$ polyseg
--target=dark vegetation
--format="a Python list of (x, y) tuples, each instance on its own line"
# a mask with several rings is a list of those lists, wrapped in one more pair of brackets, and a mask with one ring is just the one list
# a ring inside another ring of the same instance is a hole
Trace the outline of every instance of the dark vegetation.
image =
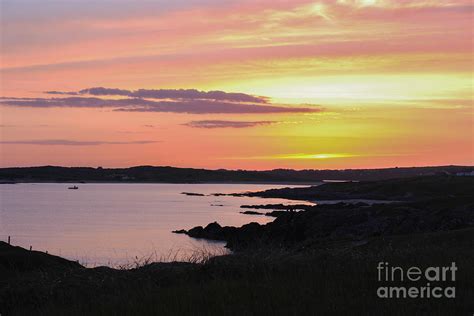
[(200, 183), (204, 182), (229, 183), (233, 182), (276, 183), (312, 183), (324, 180), (379, 180), (383, 179), (411, 177), (423, 175), (446, 174), (454, 174), (460, 172), (473, 172), (474, 167), (460, 166), (421, 167), (403, 168), (371, 169), (325, 170), (303, 170), (299, 171), (286, 169), (278, 169), (266, 171), (228, 170), (212, 170), (185, 168), (142, 166), (127, 168), (120, 168), (112, 169), (108, 168), (68, 167), (44, 166), (40, 167), (14, 168), (0, 168), (0, 183), (25, 182), (79, 182), (83, 181), (94, 182), (140, 182), (163, 183)]
[(453, 176), (440, 175), (436, 176), (428, 176), (420, 177), (391, 179), (380, 181), (347, 182), (339, 183), (327, 183), (323, 185), (299, 188), (293, 188), (271, 189), (266, 191), (235, 194), (236, 195), (254, 196), (268, 198), (281, 198), (299, 200), (355, 200), (360, 199), (365, 200), (408, 201), (423, 200), (441, 197), (450, 197), (471, 196), (474, 191), (474, 186), (472, 177), (466, 176)]
[[(474, 307), (474, 287), (472, 283), (474, 272), (474, 228), (459, 230), (430, 233), (390, 236), (370, 239), (366, 244), (360, 245), (347, 242), (336, 243), (304, 252), (292, 252), (275, 249), (266, 249), (213, 258), (199, 264), (177, 263), (155, 263), (128, 270), (117, 270), (103, 267), (90, 269), (72, 267), (52, 268), (46, 267), (24, 271), (0, 268), (0, 312), (6, 315), (340, 315), (470, 315)], [(456, 284), (457, 299), (381, 299), (376, 296), (376, 288), (381, 285), (377, 280), (376, 266), (381, 260), (405, 267), (448, 266), (453, 260), (459, 268)], [(26, 261), (32, 254), (26, 251), (22, 255)]]
[[(130, 269), (85, 268), (76, 263), (34, 251), (30, 251), (0, 243), (0, 313), (7, 315), (265, 315), (471, 315), (474, 309), (474, 200), (472, 193), (474, 177), (439, 176), (360, 184), (362, 189), (356, 189), (357, 183), (324, 184), (326, 194), (331, 190), (364, 196), (372, 192), (387, 192), (387, 199), (402, 197), (401, 202), (388, 204), (340, 203), (330, 205), (302, 206), (304, 210), (297, 212), (278, 207), (276, 220), (266, 225), (253, 223), (239, 227), (223, 227), (215, 223), (181, 232), (195, 237), (223, 240), (234, 250), (234, 254), (210, 258), (204, 254), (186, 263), (156, 263), (144, 262)], [(455, 261), (458, 268), (455, 299), (382, 299), (377, 297), (377, 265), (381, 261), (404, 267), (448, 266)]]

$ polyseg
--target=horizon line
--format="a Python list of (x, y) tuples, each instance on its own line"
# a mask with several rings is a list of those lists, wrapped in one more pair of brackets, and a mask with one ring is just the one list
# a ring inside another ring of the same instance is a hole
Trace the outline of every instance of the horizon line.
[(96, 166), (98, 167), (90, 166), (70, 166), (48, 165), (41, 165), (37, 166), (28, 166), (6, 167), (0, 167), (0, 170), (7, 169), (17, 169), (40, 168), (78, 168), (103, 169), (107, 170), (122, 169), (128, 169), (148, 167), (155, 168), (189, 169), (197, 170), (220, 171), (235, 171), (258, 172), (264, 172), (282, 170), (297, 171), (338, 171), (361, 170), (377, 170), (400, 169), (427, 168), (445, 168), (449, 167), (468, 168), (474, 168), (474, 165), (437, 165), (415, 166), (399, 166), (376, 168), (362, 168), (332, 169), (304, 169), (282, 168), (264, 169), (260, 170), (252, 169), (233, 169), (219, 168), (215, 169), (192, 167), (180, 167), (165, 165), (137, 165), (125, 167), (110, 167)]

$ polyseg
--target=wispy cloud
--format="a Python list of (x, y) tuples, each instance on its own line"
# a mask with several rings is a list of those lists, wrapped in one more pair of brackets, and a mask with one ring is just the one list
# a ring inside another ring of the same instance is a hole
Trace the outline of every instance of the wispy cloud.
[(276, 123), (276, 121), (236, 121), (214, 120), (203, 120), (199, 121), (192, 121), (185, 124), (184, 125), (195, 128), (205, 128), (209, 129), (218, 128), (246, 128), (258, 126), (263, 125), (267, 125)]
[(40, 124), (26, 125), (8, 124), (0, 124), (0, 128), (26, 128), (24, 127), (33, 128), (31, 127), (38, 128), (42, 128), (51, 127), (50, 125), (46, 124)]
[(199, 100), (229, 101), (236, 102), (267, 103), (268, 98), (259, 96), (255, 96), (243, 93), (232, 93), (221, 91), (201, 91), (194, 89), (146, 89), (130, 90), (99, 87), (94, 87), (81, 90), (77, 92), (69, 92), (47, 91), (48, 94), (61, 94), (82, 95), (105, 96), (124, 96), (138, 98), (158, 99)]
[(74, 91), (69, 92), (57, 91), (46, 91), (43, 93), (53, 95), (79, 95), (79, 93), (77, 92), (72, 92)]
[[(307, 105), (293, 106), (278, 104), (272, 104), (267, 97), (255, 96), (242, 93), (229, 93), (221, 91), (201, 91), (193, 89), (159, 90), (140, 89), (135, 91), (119, 89), (112, 89), (99, 87), (81, 90), (77, 92), (45, 91), (46, 94), (61, 95), (75, 95), (67, 97), (35, 98), (18, 98), (0, 97), (0, 105), (20, 107), (48, 108), (53, 107), (98, 108), (111, 108), (116, 111), (139, 112), (164, 112), (197, 114), (230, 113), (240, 114), (251, 113), (257, 114), (272, 113), (310, 113), (322, 111), (319, 106)], [(124, 97), (112, 99), (105, 97)], [(82, 96), (84, 95), (95, 95), (93, 96)]]
[(147, 140), (139, 141), (126, 141), (122, 142), (118, 141), (79, 141), (75, 140), (55, 139), (48, 139), (44, 140), (26, 140), (4, 141), (0, 141), (0, 144), (28, 145), (46, 145), (51, 146), (49, 145), (66, 146), (86, 146), (109, 145), (114, 145), (135, 144), (150, 144), (159, 142), (157, 141), (151, 141)]

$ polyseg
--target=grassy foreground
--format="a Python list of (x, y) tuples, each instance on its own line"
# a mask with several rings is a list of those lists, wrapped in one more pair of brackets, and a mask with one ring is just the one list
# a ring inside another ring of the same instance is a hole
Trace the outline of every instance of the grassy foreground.
[[(446, 315), (470, 315), (474, 309), (474, 281), (474, 228), (460, 230), (435, 233), (375, 238), (363, 245), (341, 242), (325, 249), (294, 253), (274, 249), (213, 258), (201, 263), (156, 263), (129, 270), (117, 270), (106, 268), (89, 269), (68, 265), (49, 269), (53, 263), (36, 261), (34, 266), (23, 265), (21, 271), (16, 271), (2, 260), (0, 301), (1, 313), (5, 315), (216, 315)], [(456, 299), (382, 299), (377, 297), (376, 290), (381, 284), (377, 280), (377, 265), (380, 260), (405, 267), (448, 266), (453, 260), (459, 268), (456, 283)], [(27, 263), (32, 260), (32, 253), (25, 251), (23, 261)]]

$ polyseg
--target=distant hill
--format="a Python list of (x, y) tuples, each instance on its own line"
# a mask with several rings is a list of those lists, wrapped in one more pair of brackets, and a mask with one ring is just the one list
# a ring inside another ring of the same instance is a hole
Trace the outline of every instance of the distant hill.
[(0, 183), (19, 182), (124, 182), (167, 183), (278, 183), (313, 183), (325, 180), (377, 180), (429, 175), (467, 173), (474, 171), (474, 166), (448, 166), (369, 169), (321, 170), (301, 170), (279, 169), (264, 171), (232, 170), (213, 170), (186, 168), (141, 166), (126, 168), (111, 168), (71, 167), (42, 166), (38, 167), (6, 168), (0, 168)]
[(369, 200), (413, 201), (440, 198), (470, 198), (474, 189), (474, 177), (470, 176), (460, 176), (438, 175), (436, 176), (426, 176), (406, 178), (389, 179), (377, 181), (345, 182), (327, 183), (322, 185), (307, 187), (272, 189), (264, 191), (234, 194), (234, 195), (255, 196), (267, 198), (278, 198), (300, 200)]

